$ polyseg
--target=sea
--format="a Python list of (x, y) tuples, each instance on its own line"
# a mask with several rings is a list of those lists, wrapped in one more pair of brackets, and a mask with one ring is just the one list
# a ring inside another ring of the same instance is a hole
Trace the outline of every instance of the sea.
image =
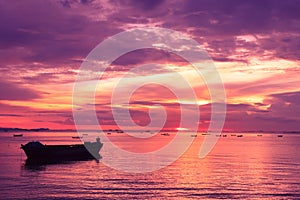
[[(39, 141), (45, 144), (70, 144), (81, 143), (81, 139), (73, 139), (72, 136), (77, 136), (77, 132), (24, 132), (22, 137), (13, 137), (14, 132), (0, 132), (0, 199), (122, 199), (300, 199), (300, 134), (282, 134), (283, 137), (278, 137), (278, 133), (225, 133), (221, 136), (211, 152), (205, 157), (200, 159), (198, 154), (205, 135), (199, 133), (192, 144), (185, 153), (172, 163), (158, 170), (150, 172), (133, 173), (111, 168), (100, 160), (74, 161), (31, 165), (26, 163), (26, 156), (20, 147), (21, 145), (31, 141)], [(138, 148), (138, 141), (130, 142), (124, 140), (126, 133), (113, 133), (109, 135), (115, 141), (130, 149)], [(169, 135), (157, 135), (156, 139), (148, 142), (164, 141), (175, 133)], [(111, 154), (112, 159), (119, 159), (118, 155)], [(125, 162), (123, 157), (119, 162)]]

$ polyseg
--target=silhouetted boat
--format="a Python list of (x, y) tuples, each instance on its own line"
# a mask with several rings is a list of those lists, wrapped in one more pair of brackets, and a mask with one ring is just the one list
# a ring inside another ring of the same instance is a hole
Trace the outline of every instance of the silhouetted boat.
[(276, 137), (283, 137), (283, 135), (279, 135)]
[(72, 136), (73, 139), (79, 139), (83, 137), (77, 136)]
[(264, 136), (261, 134), (256, 135), (259, 137), (260, 137)]
[(167, 133), (161, 133), (161, 135), (165, 136), (169, 136), (171, 134)]
[(191, 137), (197, 137), (197, 134), (192, 134)]
[(22, 137), (24, 135), (22, 134), (13, 134), (13, 137)]
[(227, 137), (227, 135), (222, 135), (223, 137)]
[(243, 135), (237, 135), (237, 137), (243, 137)]
[(99, 159), (100, 157), (99, 152), (103, 145), (104, 144), (100, 142), (100, 138), (96, 138), (96, 142), (84, 142), (84, 144), (61, 145), (45, 145), (37, 141), (30, 142), (26, 144), (25, 145), (21, 144), (21, 149), (23, 149), (28, 159), (28, 160), (41, 161), (52, 161), (71, 160), (75, 160), (96, 159), (94, 158)]

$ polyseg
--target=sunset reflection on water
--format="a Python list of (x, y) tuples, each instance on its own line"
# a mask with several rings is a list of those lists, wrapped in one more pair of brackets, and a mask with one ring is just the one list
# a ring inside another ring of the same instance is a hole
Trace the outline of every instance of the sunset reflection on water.
[[(201, 198), (209, 199), (222, 198), (232, 199), (236, 198), (251, 199), (255, 198), (274, 199), (295, 199), (300, 197), (299, 178), (299, 135), (287, 134), (280, 138), (275, 134), (263, 134), (263, 137), (248, 133), (239, 138), (234, 136), (221, 137), (211, 153), (203, 159), (198, 158), (199, 149), (203, 141), (204, 136), (198, 134), (193, 143), (184, 155), (170, 166), (154, 172), (137, 174), (127, 173), (112, 169), (94, 160), (62, 163), (37, 166), (24, 166), (26, 156), (19, 148), (20, 144), (33, 140), (39, 140), (44, 143), (50, 144), (57, 143), (65, 144), (81, 142), (70, 137), (75, 133), (59, 133), (54, 137), (55, 133), (25, 133), (23, 138), (13, 138), (10, 133), (3, 133), (0, 138), (2, 150), (0, 156), (1, 164), (1, 199), (11, 198), (15, 199), (62, 198), (80, 199), (85, 198), (95, 199), (104, 198), (140, 198), (144, 199), (151, 198), (159, 199), (170, 198), (188, 199)], [(123, 140), (122, 145), (142, 149), (146, 147)], [(168, 136), (157, 135), (155, 142), (159, 141), (164, 142), (169, 140)], [(110, 135), (121, 142), (122, 134)]]

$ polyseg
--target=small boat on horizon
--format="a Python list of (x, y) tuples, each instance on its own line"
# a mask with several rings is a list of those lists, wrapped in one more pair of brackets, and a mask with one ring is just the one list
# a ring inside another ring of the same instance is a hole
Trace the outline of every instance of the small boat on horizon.
[(95, 142), (84, 142), (84, 144), (61, 145), (50, 145), (42, 144), (41, 142), (37, 141), (28, 142), (28, 143), (24, 145), (22, 143), (20, 148), (23, 149), (27, 157), (27, 160), (39, 162), (56, 161), (71, 161), (91, 159), (100, 159), (99, 152), (103, 145), (104, 144), (100, 142), (100, 138), (98, 137)]
[(283, 137), (283, 135), (279, 135), (276, 137)]
[(237, 135), (237, 137), (243, 137), (243, 135)]
[(81, 139), (83, 137), (77, 136), (72, 136), (73, 139)]
[(161, 135), (165, 136), (169, 136), (171, 134), (167, 133), (161, 133)]
[(13, 134), (13, 137), (22, 137), (24, 135), (22, 134)]

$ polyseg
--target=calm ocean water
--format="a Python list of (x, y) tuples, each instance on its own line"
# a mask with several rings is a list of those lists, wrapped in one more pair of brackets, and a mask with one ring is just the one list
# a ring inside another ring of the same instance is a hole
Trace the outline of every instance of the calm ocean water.
[[(0, 133), (0, 161), (1, 165), (0, 172), (0, 199), (134, 199), (254, 199), (258, 198), (267, 199), (300, 199), (300, 135), (292, 134), (285, 134), (281, 139), (275, 134), (264, 134), (261, 138), (254, 134), (243, 134), (244, 136), (239, 138), (228, 133), (226, 137), (221, 137), (212, 152), (202, 160), (197, 157), (200, 145), (204, 136), (198, 136), (188, 151), (178, 160), (171, 165), (155, 172), (140, 174), (134, 174), (117, 171), (106, 166), (101, 161), (97, 162), (95, 160), (70, 162), (55, 164), (32, 166), (25, 166), (26, 156), (19, 146), (33, 140), (38, 140), (47, 144), (67, 144), (80, 142), (70, 138), (77, 133), (38, 132), (40, 133), (24, 133), (23, 137), (12, 137), (13, 133)], [(138, 145), (122, 140), (122, 134), (116, 134), (114, 140), (118, 141), (131, 148)], [(164, 141), (167, 136), (160, 136), (156, 139)]]

